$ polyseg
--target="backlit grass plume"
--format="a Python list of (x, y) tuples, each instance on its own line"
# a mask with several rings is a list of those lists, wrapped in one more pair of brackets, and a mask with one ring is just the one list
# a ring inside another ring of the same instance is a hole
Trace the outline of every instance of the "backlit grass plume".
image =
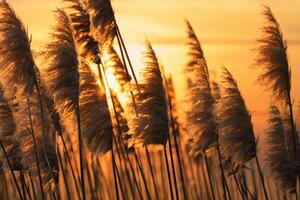
[(104, 154), (112, 148), (113, 128), (107, 101), (104, 86), (100, 87), (97, 82), (93, 76), (87, 63), (82, 62), (80, 66), (80, 79), (81, 89), (79, 101), (81, 119), (81, 123), (83, 138), (87, 146), (93, 154), (94, 153), (101, 155)]
[(291, 69), (289, 65), (287, 51), (287, 45), (280, 28), (280, 26), (276, 19), (271, 10), (268, 6), (265, 6), (263, 12), (266, 22), (263, 28), (263, 34), (258, 41), (259, 45), (257, 49), (258, 56), (256, 61), (261, 71), (258, 81), (261, 85), (265, 86), (266, 89), (272, 92), (272, 96), (279, 102), (284, 104), (288, 109), (290, 119), (290, 123), (291, 131), (290, 131), (294, 153), (294, 160), (297, 160), (298, 156), (298, 142), (294, 119), (293, 112), (291, 94)]
[(296, 177), (297, 177), (293, 171), (292, 166), (288, 158), (288, 155), (286, 150), (284, 132), (284, 127), (283, 122), (278, 109), (276, 106), (270, 106), (269, 112), (268, 127), (265, 132), (266, 138), (267, 148), (265, 152), (265, 160), (268, 166), (271, 175), (276, 181), (280, 190), (284, 192), (293, 193), (295, 192), (296, 182)]
[(217, 141), (216, 125), (214, 115), (214, 100), (211, 93), (208, 68), (201, 46), (189, 22), (187, 22), (189, 51), (188, 54), (190, 58), (185, 70), (187, 77), (189, 77), (188, 92), (188, 99), (190, 104), (189, 109), (187, 112), (187, 121), (189, 129), (189, 133), (193, 140), (193, 152), (195, 156), (203, 154), (207, 150), (214, 146)]
[(114, 12), (112, 8), (111, 1), (109, 0), (83, 0), (84, 4), (89, 12), (91, 24), (91, 32), (94, 38), (98, 41), (101, 48), (107, 44), (110, 45), (113, 41), (117, 33), (117, 27), (115, 21)]
[(101, 61), (99, 55), (98, 56), (99, 52), (98, 42), (91, 36), (90, 31), (90, 17), (87, 11), (84, 7), (80, 0), (65, 0), (63, 1), (67, 3), (67, 8), (68, 14), (70, 18), (72, 26), (74, 30), (74, 37), (78, 46), (78, 54), (89, 62), (93, 63), (100, 64)]
[(1, 45), (0, 52), (0, 78), (3, 79), (11, 84), (15, 84), (23, 88), (23, 92), (27, 93), (31, 92), (34, 86), (35, 82), (34, 62), (30, 46), (31, 39), (28, 38), (27, 32), (23, 24), (9, 4), (5, 1), (1, 1), (0, 4), (0, 47)]
[(160, 144), (165, 145), (167, 141), (168, 128), (169, 128), (166, 96), (164, 86), (163, 80), (158, 61), (155, 53), (151, 45), (147, 40), (146, 45), (146, 49), (143, 53), (142, 59), (144, 64), (144, 68), (142, 69), (141, 74), (142, 79), (139, 84), (141, 92), (137, 94), (137, 110), (138, 116), (135, 120), (131, 120), (132, 126), (133, 127), (132, 131), (133, 135), (129, 144), (129, 146), (133, 146), (150, 145)]
[[(16, 134), (21, 147), (22, 153), (22, 163), (24, 167), (29, 169), (33, 175), (37, 176), (39, 172), (37, 166), (38, 162), (40, 173), (42, 178), (43, 186), (48, 190), (53, 182), (53, 178), (56, 180), (58, 177), (58, 164), (56, 152), (56, 133), (51, 127), (51, 122), (49, 117), (49, 113), (45, 110), (44, 113), (41, 113), (40, 108), (38, 97), (36, 90), (33, 90), (31, 97), (27, 99), (26, 97), (17, 92), (18, 107), (18, 111), (14, 113), (15, 118), (18, 123)], [(52, 174), (50, 170), (46, 159), (48, 159), (52, 172)]]
[[(0, 140), (3, 145), (8, 156), (13, 170), (20, 170), (22, 169), (21, 160), (21, 154), (20, 145), (15, 136), (16, 126), (13, 114), (9, 104), (8, 100), (5, 96), (3, 88), (1, 82), (0, 84)], [(1, 160), (0, 164), (0, 171), (3, 166), (1, 166), (1, 162), (6, 163), (2, 150), (0, 150), (0, 156)]]
[[(46, 67), (42, 74), (46, 84), (49, 91), (53, 96), (59, 112), (63, 121), (67, 124), (66, 127), (67, 128), (73, 127), (76, 122), (75, 113), (76, 105), (79, 99), (79, 75), (78, 68), (79, 62), (77, 58), (77, 54), (75, 44), (72, 33), (72, 28), (70, 24), (70, 20), (64, 11), (57, 9), (56, 12), (56, 18), (57, 24), (53, 29), (53, 33), (51, 33), (52, 41), (48, 43), (43, 54), (44, 58), (47, 62), (46, 63)], [(69, 132), (73, 132), (72, 128)]]
[(229, 71), (224, 67), (221, 84), (221, 97), (218, 104), (218, 109), (217, 114), (218, 124), (219, 140), (221, 148), (221, 154), (225, 162), (225, 166), (228, 170), (228, 174), (233, 174), (237, 172), (243, 164), (252, 159), (256, 154), (256, 146), (254, 133), (250, 115), (248, 111), (243, 98), (240, 93), (238, 86), (236, 82)]
[(119, 92), (123, 92), (127, 89), (129, 89), (129, 84), (126, 84), (129, 82), (130, 78), (128, 79), (125, 69), (121, 60), (117, 53), (112, 45), (106, 45), (102, 50), (102, 55), (103, 55), (102, 59), (107, 76), (110, 81), (109, 83), (112, 90), (117, 93)]
[(290, 69), (288, 61), (287, 50), (287, 46), (282, 34), (279, 24), (273, 14), (269, 7), (265, 6), (262, 14), (265, 16), (266, 22), (262, 30), (262, 35), (258, 42), (256, 65), (260, 68), (261, 72), (259, 77), (257, 81), (267, 89), (271, 91), (274, 97), (275, 97), (279, 100), (287, 100), (291, 87), (290, 73)]

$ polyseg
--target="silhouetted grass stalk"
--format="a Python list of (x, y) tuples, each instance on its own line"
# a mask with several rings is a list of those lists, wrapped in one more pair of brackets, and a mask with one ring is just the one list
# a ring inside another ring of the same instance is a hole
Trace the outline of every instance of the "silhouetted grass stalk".
[(206, 153), (207, 152), (204, 152), (204, 156), (205, 160), (204, 158), (205, 161), (206, 169), (209, 181), (211, 193), (212, 195), (212, 199), (215, 200), (215, 196), (214, 192), (213, 185), (211, 177), (212, 176), (210, 170), (209, 164), (208, 163), (208, 159)]
[(260, 166), (257, 156), (256, 154), (255, 159), (256, 163), (259, 173), (260, 178), (261, 180), (262, 186), (264, 193), (265, 198), (266, 200), (270, 199), (268, 197), (267, 191), (265, 185), (264, 179)]
[(151, 162), (149, 151), (147, 146), (145, 146), (146, 156), (147, 161), (149, 168), (152, 180), (154, 187), (155, 194), (157, 199), (159, 199), (157, 188), (154, 175), (153, 170), (153, 168)]
[(164, 149), (163, 147), (164, 153), (165, 161), (167, 172), (169, 184), (170, 196), (171, 194), (171, 199), (174, 200), (174, 196), (173, 192), (172, 185), (171, 175), (169, 167), (168, 158), (167, 154), (166, 145), (164, 145)]
[(9, 160), (9, 158), (7, 154), (4, 146), (3, 145), (1, 139), (0, 141), (0, 145), (4, 155), (9, 167), (11, 174), (13, 178), (13, 180), (18, 192), (18, 194), (21, 200), (23, 200), (23, 198), (18, 182), (12, 168), (12, 166)]

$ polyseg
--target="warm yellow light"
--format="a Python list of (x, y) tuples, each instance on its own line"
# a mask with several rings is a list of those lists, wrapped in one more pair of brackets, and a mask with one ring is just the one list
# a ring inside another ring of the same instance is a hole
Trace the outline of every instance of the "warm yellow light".
[(115, 76), (114, 70), (113, 68), (109, 68), (105, 70), (107, 80), (108, 84), (108, 86), (114, 93), (118, 93), (121, 92), (121, 88), (119, 83), (118, 82), (118, 81)]

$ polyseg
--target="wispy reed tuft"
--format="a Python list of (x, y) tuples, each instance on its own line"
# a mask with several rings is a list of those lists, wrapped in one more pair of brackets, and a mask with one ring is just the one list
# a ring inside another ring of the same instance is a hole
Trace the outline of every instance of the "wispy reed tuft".
[(81, 62), (80, 69), (80, 85), (81, 89), (79, 101), (83, 139), (85, 143), (91, 152), (95, 154), (102, 155), (111, 150), (112, 146), (113, 131), (111, 118), (106, 97), (104, 86), (99, 86), (95, 78), (94, 78), (88, 65), (86, 62)]
[(221, 87), (221, 97), (218, 104), (217, 115), (218, 122), (218, 126), (219, 140), (221, 148), (221, 154), (224, 160), (224, 165), (227, 169), (229, 174), (234, 174), (241, 168), (243, 164), (252, 159), (256, 154), (256, 143), (251, 120), (251, 116), (245, 104), (243, 97), (242, 97), (237, 84), (235, 80), (230, 73), (225, 67), (222, 74)]
[(288, 61), (286, 40), (284, 40), (283, 35), (280, 29), (280, 26), (273, 14), (271, 10), (268, 6), (264, 6), (263, 14), (266, 20), (266, 22), (262, 30), (262, 35), (260, 39), (258, 39), (257, 56), (255, 65), (260, 68), (261, 72), (257, 81), (262, 85), (268, 90), (272, 92), (273, 96), (280, 100), (287, 100), (287, 98), (291, 88), (291, 74), (289, 65)]
[(144, 63), (144, 67), (141, 72), (142, 79), (139, 84), (140, 90), (142, 92), (137, 94), (137, 109), (138, 117), (134, 120), (130, 120), (131, 125), (132, 129), (132, 138), (130, 139), (129, 146), (134, 146), (162, 144), (166, 144), (167, 140), (168, 129), (169, 129), (167, 105), (166, 97), (162, 75), (160, 70), (160, 66), (157, 59), (156, 55), (150, 43), (147, 40), (146, 45), (146, 49), (143, 53), (142, 59)]
[(74, 37), (78, 46), (78, 53), (81, 57), (86, 59), (89, 62), (98, 64), (101, 62), (100, 58), (98, 54), (100, 53), (99, 50), (98, 43), (92, 36), (90, 32), (90, 18), (89, 14), (80, 0), (65, 0), (63, 1), (67, 3), (66, 8), (68, 12), (67, 12), (70, 18), (72, 26), (74, 30)]
[(31, 92), (34, 86), (35, 82), (35, 75), (34, 66), (35, 66), (30, 46), (31, 40), (28, 36), (27, 30), (25, 28), (22, 22), (16, 15), (12, 7), (5, 1), (1, 1), (0, 4), (0, 47), (0, 78), (3, 79), (11, 84), (15, 84), (23, 88), (23, 92), (27, 93), (27, 94)]
[(284, 192), (293, 193), (296, 191), (296, 175), (293, 171), (292, 166), (288, 158), (287, 149), (286, 151), (284, 132), (284, 127), (283, 122), (278, 109), (276, 106), (270, 106), (269, 112), (268, 127), (265, 132), (266, 138), (267, 148), (265, 152), (265, 160), (268, 165), (269, 171), (271, 175), (276, 181), (280, 190)]
[(91, 32), (93, 36), (99, 43), (101, 50), (103, 46), (107, 45), (111, 45), (117, 33), (117, 27), (115, 21), (114, 12), (112, 8), (111, 1), (109, 0), (83, 0), (84, 4), (86, 7), (88, 12), (89, 12), (91, 24)]
[[(56, 18), (57, 24), (53, 29), (53, 33), (51, 33), (52, 41), (46, 45), (44, 53), (42, 52), (46, 67), (42, 74), (43, 79), (45, 82), (49, 91), (53, 96), (57, 107), (63, 122), (67, 124), (66, 128), (74, 126), (74, 122), (76, 125), (76, 118), (75, 113), (76, 105), (79, 99), (79, 75), (78, 68), (79, 62), (77, 58), (77, 53), (73, 36), (72, 32), (73, 30), (70, 24), (70, 20), (66, 14), (63, 10), (57, 9), (56, 12)], [(74, 130), (69, 130), (70, 133)]]
[(187, 124), (189, 128), (189, 134), (193, 139), (192, 152), (197, 156), (204, 154), (208, 150), (215, 146), (217, 141), (216, 125), (214, 115), (214, 100), (212, 96), (210, 85), (208, 68), (201, 45), (194, 31), (189, 22), (187, 22), (189, 51), (188, 54), (190, 58), (185, 70), (189, 81), (188, 86), (188, 97), (190, 104), (189, 109), (187, 112)]

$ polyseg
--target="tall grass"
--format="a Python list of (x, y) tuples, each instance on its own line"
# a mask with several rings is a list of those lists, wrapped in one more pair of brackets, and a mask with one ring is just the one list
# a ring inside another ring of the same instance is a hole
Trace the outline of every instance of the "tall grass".
[[(147, 40), (145, 50), (142, 55), (143, 66), (140, 76), (136, 77), (129, 55), (114, 14), (112, 2), (108, 0), (64, 0), (62, 8), (55, 11), (55, 24), (50, 35), (51, 40), (38, 55), (44, 62), (40, 70), (36, 64), (30, 44), (32, 39), (13, 9), (5, 0), (0, 2), (0, 108), (0, 199), (244, 199), (298, 199), (299, 189), (299, 140), (295, 124), (291, 93), (291, 67), (288, 62), (287, 47), (278, 23), (269, 7), (263, 7), (263, 16), (267, 19), (258, 42), (256, 66), (261, 70), (257, 81), (272, 94), (274, 106), (270, 107), (268, 126), (263, 135), (266, 140), (258, 140), (255, 136), (250, 113), (237, 82), (227, 68), (223, 69), (220, 79), (212, 77), (200, 41), (190, 23), (186, 21), (187, 31), (188, 62), (183, 71), (187, 81), (186, 119), (180, 116), (181, 103), (177, 102), (173, 81), (177, 78), (166, 75), (153, 46)], [(267, 148), (258, 148), (258, 142)]]

